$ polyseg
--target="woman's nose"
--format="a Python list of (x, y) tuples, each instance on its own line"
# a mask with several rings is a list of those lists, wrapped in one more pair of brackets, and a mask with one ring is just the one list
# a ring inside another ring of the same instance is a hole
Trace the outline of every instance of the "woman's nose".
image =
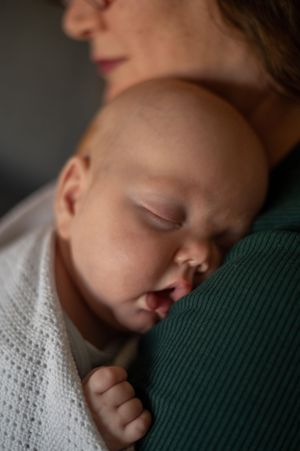
[(105, 29), (105, 22), (103, 16), (103, 9), (92, 2), (92, 0), (70, 0), (66, 6), (63, 18), (63, 28), (65, 33), (71, 38), (81, 40), (89, 40), (95, 32)]

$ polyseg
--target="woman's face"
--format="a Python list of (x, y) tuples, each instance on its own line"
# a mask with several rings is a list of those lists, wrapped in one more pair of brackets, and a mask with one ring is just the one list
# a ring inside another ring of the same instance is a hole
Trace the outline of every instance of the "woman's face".
[(175, 76), (197, 80), (213, 84), (217, 87), (236, 80), (239, 84), (256, 82), (257, 62), (245, 42), (223, 23), (213, 0), (109, 0), (105, 8), (101, 9), (96, 7), (91, 0), (68, 0), (62, 24), (66, 34), (73, 38), (88, 41), (90, 45), (90, 57), (99, 72), (106, 80), (106, 100), (109, 100), (130, 86), (144, 80), (158, 77)]

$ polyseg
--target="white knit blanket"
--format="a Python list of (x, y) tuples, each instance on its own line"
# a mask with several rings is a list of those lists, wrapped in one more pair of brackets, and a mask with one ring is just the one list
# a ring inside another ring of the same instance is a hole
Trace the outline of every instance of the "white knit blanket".
[(38, 226), (46, 225), (52, 222), (54, 218), (53, 211), (53, 206), (56, 186), (54, 182), (44, 186), (30, 195), (3, 216), (0, 219), (0, 247), (4, 244), (32, 230)]
[(39, 235), (31, 234), (6, 247), (1, 243), (0, 256), (0, 451), (22, 451), (26, 450), (37, 451), (74, 451), (107, 450), (90, 415), (82, 393), (81, 384), (71, 352), (61, 308), (55, 293), (53, 274), (54, 241), (51, 233), (45, 234), (42, 229)]

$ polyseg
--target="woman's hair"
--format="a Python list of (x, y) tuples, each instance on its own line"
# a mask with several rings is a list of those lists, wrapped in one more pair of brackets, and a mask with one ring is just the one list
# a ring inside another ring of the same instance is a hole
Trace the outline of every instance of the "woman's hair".
[(298, 0), (216, 0), (222, 15), (229, 23), (240, 30), (257, 50), (259, 55), (262, 60), (266, 70), (275, 82), (284, 92), (293, 97), (300, 98), (300, 5)]

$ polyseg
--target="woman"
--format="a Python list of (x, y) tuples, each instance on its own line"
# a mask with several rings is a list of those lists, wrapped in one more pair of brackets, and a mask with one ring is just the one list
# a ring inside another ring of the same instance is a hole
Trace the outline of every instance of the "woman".
[(269, 450), (296, 449), (299, 444), (298, 412), (295, 398), (299, 385), (296, 368), (298, 342), (296, 304), (299, 297), (300, 267), (300, 190), (298, 181), (300, 174), (300, 106), (300, 12), (297, 1), (222, 0), (71, 0), (66, 3), (63, 25), (65, 31), (71, 38), (88, 40), (90, 44), (90, 57), (106, 80), (106, 97), (108, 101), (132, 84), (148, 78), (173, 75), (197, 81), (225, 98), (244, 114), (260, 136), (265, 146), (271, 170), (271, 179), (269, 199), (265, 209), (254, 224), (252, 233), (232, 249), (219, 271), (190, 295), (174, 306), (168, 318), (143, 338), (131, 380), (153, 413), (155, 421), (151, 430), (137, 448), (149, 450), (252, 449)]

